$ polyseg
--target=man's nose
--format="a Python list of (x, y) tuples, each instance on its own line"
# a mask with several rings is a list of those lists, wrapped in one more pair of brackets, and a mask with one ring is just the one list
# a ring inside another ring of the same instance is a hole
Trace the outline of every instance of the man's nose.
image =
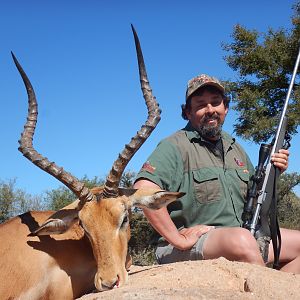
[(214, 114), (214, 108), (209, 102), (206, 107), (206, 113), (212, 114), (213, 112)]

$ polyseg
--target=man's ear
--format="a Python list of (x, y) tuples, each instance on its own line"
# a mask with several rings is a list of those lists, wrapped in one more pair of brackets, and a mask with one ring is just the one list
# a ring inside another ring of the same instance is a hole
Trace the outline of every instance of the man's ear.
[(228, 112), (229, 110), (228, 106), (227, 109), (225, 106), (225, 114), (226, 116)]
[(191, 118), (190, 109), (189, 107), (188, 109), (186, 104), (184, 108), (183, 108), (185, 116), (188, 121), (190, 121)]

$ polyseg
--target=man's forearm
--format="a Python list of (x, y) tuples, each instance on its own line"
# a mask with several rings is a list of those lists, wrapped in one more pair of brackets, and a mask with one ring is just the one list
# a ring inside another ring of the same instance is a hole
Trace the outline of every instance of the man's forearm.
[[(197, 241), (197, 237), (193, 236), (182, 235), (178, 230), (172, 220), (168, 212), (166, 206), (158, 210), (153, 210), (145, 208), (143, 210), (146, 217), (155, 230), (171, 244), (178, 249), (183, 250), (191, 248), (195, 243)], [(148, 180), (144, 179), (140, 179), (134, 184), (134, 188), (138, 189), (149, 188), (160, 188), (159, 186), (152, 182)]]
[(181, 238), (182, 238), (175, 225), (171, 219), (166, 208), (164, 207), (158, 210), (143, 209), (144, 213), (148, 220), (157, 232), (168, 241), (168, 242), (176, 247), (179, 246)]

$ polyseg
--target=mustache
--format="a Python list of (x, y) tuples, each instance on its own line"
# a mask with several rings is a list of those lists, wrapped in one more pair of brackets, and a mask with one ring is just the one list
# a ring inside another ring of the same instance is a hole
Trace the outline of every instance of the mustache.
[(217, 120), (218, 122), (220, 121), (220, 117), (219, 114), (215, 113), (212, 115), (204, 115), (201, 119), (201, 123), (204, 123), (209, 121), (210, 120)]
[[(215, 112), (211, 115), (209, 114), (204, 115), (200, 120), (197, 129), (201, 136), (202, 136), (205, 138), (219, 138), (221, 135), (222, 128), (222, 124), (221, 119), (219, 114)], [(216, 120), (216, 124), (210, 124), (209, 121), (212, 120)]]

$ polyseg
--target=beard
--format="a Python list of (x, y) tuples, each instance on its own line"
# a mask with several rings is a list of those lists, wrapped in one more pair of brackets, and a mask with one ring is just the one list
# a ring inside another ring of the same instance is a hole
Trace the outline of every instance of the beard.
[[(223, 121), (222, 123), (219, 114), (215, 113), (213, 115), (207, 116), (209, 115), (204, 115), (201, 119), (196, 129), (203, 138), (212, 139), (219, 139), (221, 136)], [(216, 120), (216, 124), (211, 124), (208, 122), (212, 120)]]

